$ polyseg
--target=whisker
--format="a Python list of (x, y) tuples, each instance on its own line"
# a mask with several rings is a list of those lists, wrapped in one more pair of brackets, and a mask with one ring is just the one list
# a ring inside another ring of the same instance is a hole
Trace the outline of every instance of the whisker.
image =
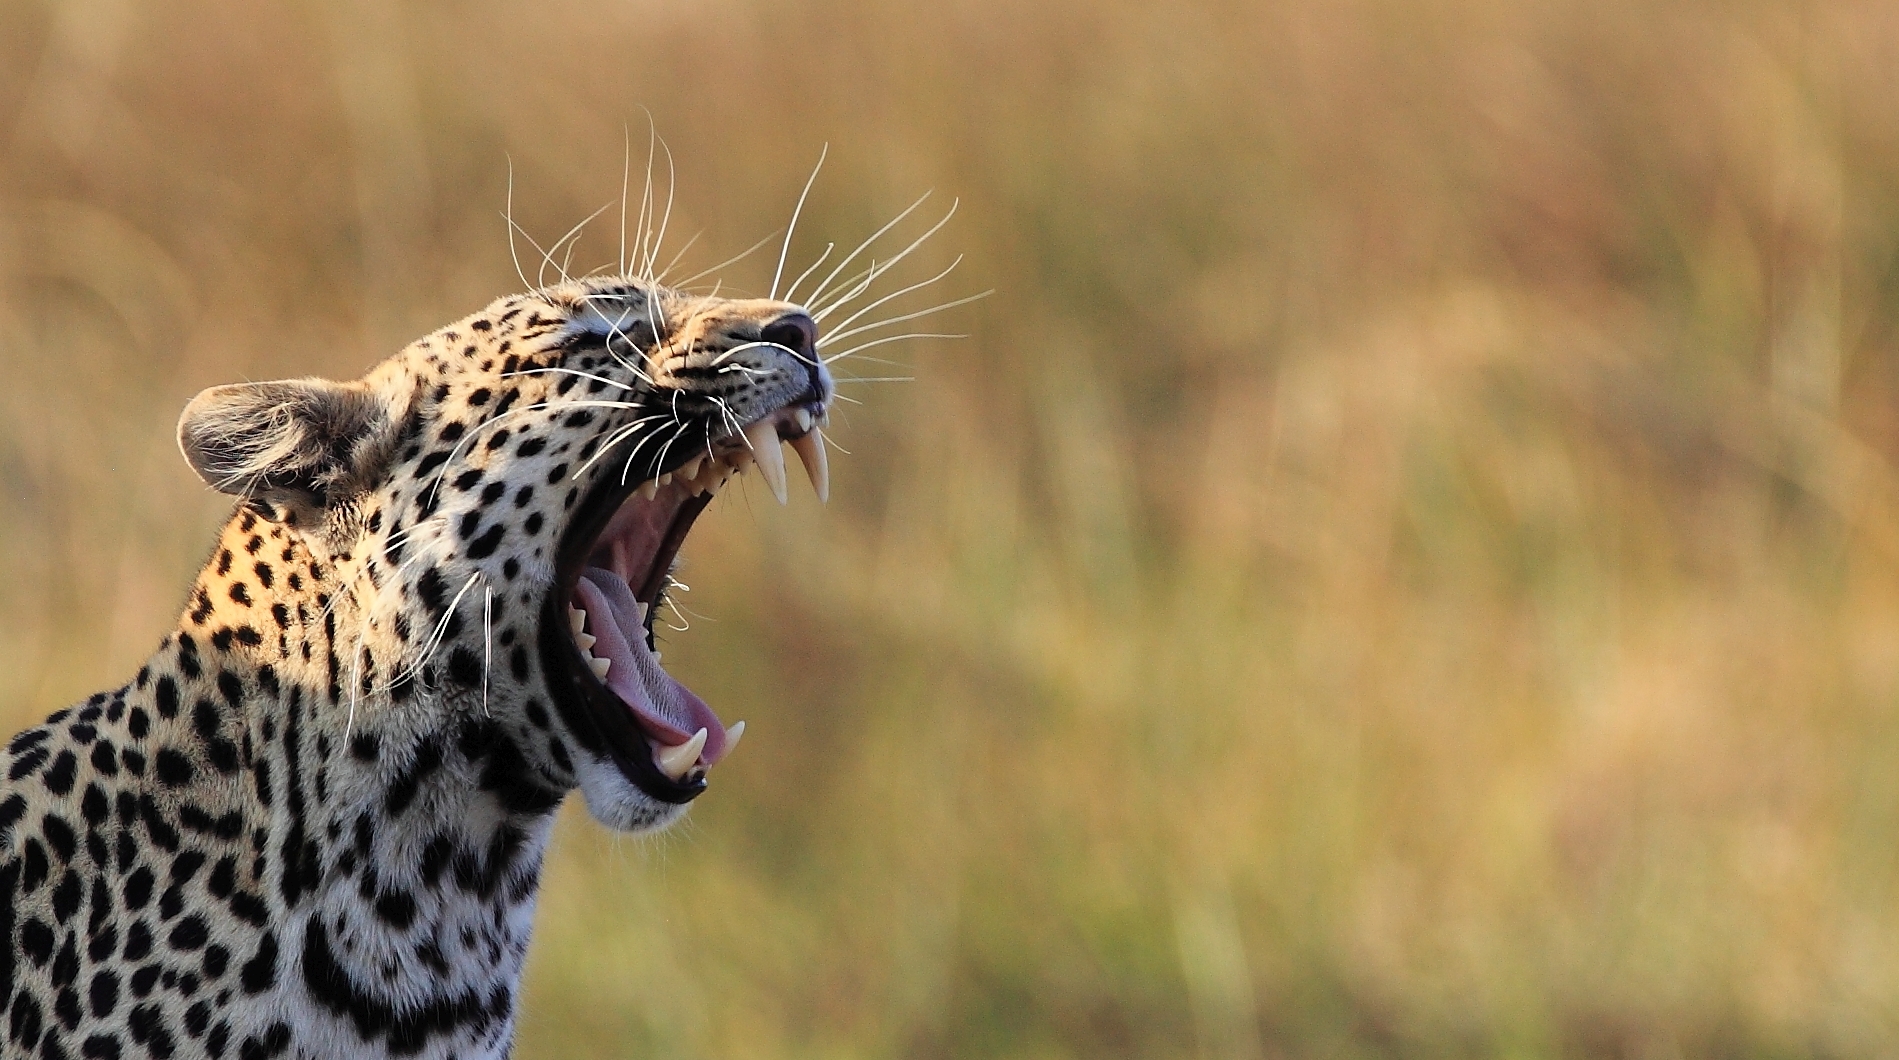
[(859, 326), (832, 336), (831, 341), (835, 342), (867, 331), (897, 323), (922, 317), (982, 299), (994, 293), (992, 289), (969, 296), (910, 313)]
[(508, 160), (508, 180), (504, 211), (504, 216), (508, 226), (508, 234), (511, 257), (523, 290), (533, 289), (526, 279), (520, 262), (515, 240), (516, 233), (519, 228), (512, 217), (512, 198), (514, 177), (511, 155)]
[(960, 205), (960, 199), (952, 201), (952, 206), (940, 220), (895, 256), (875, 267), (866, 282), (850, 294), (836, 300), (814, 315), (814, 319), (819, 319), (847, 303), (868, 287), (869, 282), (886, 272), (922, 245), (953, 218)]
[[(911, 339), (958, 339), (967, 338), (968, 334), (936, 333), (907, 333), (902, 335), (890, 336), (863, 343), (841, 352), (823, 358), (826, 365), (855, 355), (861, 351), (884, 344)], [(875, 358), (862, 358), (866, 362), (892, 365), (902, 368), (900, 364)]]
[(839, 330), (848, 329), (851, 324), (881, 306), (897, 298), (928, 286), (948, 276), (964, 258), (960, 254), (950, 265), (936, 275), (920, 282), (886, 295), (868, 304), (836, 325)]
[(626, 227), (628, 196), (630, 181), (630, 127), (623, 123), (623, 178), (619, 217), (619, 248), (616, 260), (618, 274), (624, 276), (627, 270), (626, 253), (627, 232)]
[(482, 681), (482, 710), (484, 717), (488, 717), (489, 676), (492, 666), (492, 637), (494, 592), (492, 586), (484, 585), (485, 594), (483, 616), (484, 655)]
[(806, 182), (795, 207), (790, 223), (787, 227), (777, 266), (772, 281), (769, 298), (776, 298), (776, 294), (790, 244), (795, 234), (797, 223), (809, 192), (828, 154), (828, 142), (821, 149), (820, 157)]
[(814, 304), (820, 301), (833, 280), (859, 255), (883, 235), (923, 204), (933, 193), (933, 189), (926, 192), (910, 205), (866, 239), (837, 265), (814, 290), (811, 301)]
[(778, 236), (783, 230), (775, 230), (741, 253), (718, 264), (687, 277), (672, 286), (682, 288), (697, 280), (734, 264), (749, 256)]
[(651, 248), (645, 255), (645, 263), (643, 267), (643, 274), (650, 283), (653, 277), (653, 266), (661, 249), (670, 220), (676, 189), (676, 169), (673, 155), (664, 138), (658, 138), (660, 147), (665, 153), (668, 167), (667, 180), (667, 199), (665, 208), (661, 216), (656, 236), (653, 238)]
[[(570, 239), (576, 239), (587, 224), (611, 207), (611, 202), (599, 208), (565, 232), (549, 249), (543, 252), (543, 263), (536, 279), (544, 279), (545, 268), (552, 263), (552, 254)], [(563, 281), (570, 279), (566, 266), (571, 259), (572, 248), (570, 246), (567, 260), (557, 267)]]
[(681, 248), (653, 280), (656, 283), (664, 283), (666, 277), (704, 233), (701, 231), (693, 235)]
[(828, 244), (818, 258), (802, 273), (797, 277), (784, 293), (783, 300), (787, 302), (794, 302), (793, 296), (796, 289), (807, 278), (824, 262), (836, 245), (833, 241)]
[[(649, 150), (645, 173), (645, 179), (634, 243), (636, 259), (641, 255), (646, 242), (652, 214), (652, 197), (653, 167), (657, 138), (656, 125), (650, 111), (646, 111), (649, 124)], [(637, 265), (637, 260), (629, 263), (629, 269)]]

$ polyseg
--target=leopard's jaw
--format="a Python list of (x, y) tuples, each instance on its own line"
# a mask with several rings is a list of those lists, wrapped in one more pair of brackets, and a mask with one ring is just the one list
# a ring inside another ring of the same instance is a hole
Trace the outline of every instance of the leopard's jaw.
[[(19, 956), (8, 984), (36, 1008), (12, 1034), (57, 1035), (70, 1056), (92, 1038), (181, 1055), (499, 1056), (505, 1054), (552, 810), (577, 786), (599, 820), (626, 831), (665, 827), (686, 805), (654, 796), (687, 790), (738, 742), (743, 723), (660, 740), (597, 731), (632, 708), (605, 693), (564, 609), (596, 540), (573, 526), (584, 515), (605, 528), (619, 507), (696, 498), (753, 467), (775, 496), (787, 493), (781, 441), (792, 446), (820, 498), (829, 493), (820, 432), (832, 385), (815, 353), (815, 327), (796, 305), (697, 299), (628, 281), (591, 280), (503, 300), (418, 342), (353, 384), (303, 380), (210, 390), (188, 409), (180, 443), (206, 481), (250, 497), (227, 525), (177, 630), (132, 683), (59, 714), (10, 744), (0, 784), (0, 934)], [(628, 626), (649, 625), (676, 541), (643, 539), (616, 577), (641, 598)], [(697, 430), (702, 445), (650, 444), (622, 431), (662, 406), (651, 387), (667, 387), (666, 422)], [(634, 316), (658, 306), (676, 325), (651, 331), (649, 350), (618, 347)], [(609, 665), (649, 665), (629, 641)], [(618, 306), (610, 328), (601, 327), (600, 306)]]

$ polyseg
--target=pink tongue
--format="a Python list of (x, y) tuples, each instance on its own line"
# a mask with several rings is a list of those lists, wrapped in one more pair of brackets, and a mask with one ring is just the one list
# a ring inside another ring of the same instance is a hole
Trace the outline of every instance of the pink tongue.
[(701, 727), (708, 731), (700, 762), (709, 767), (723, 756), (726, 746), (725, 729), (714, 712), (691, 691), (667, 674), (647, 646), (636, 599), (627, 581), (609, 569), (586, 567), (575, 589), (578, 602), (587, 612), (587, 629), (596, 639), (591, 654), (612, 662), (603, 683), (634, 712), (641, 725), (656, 743), (670, 747), (686, 743)]

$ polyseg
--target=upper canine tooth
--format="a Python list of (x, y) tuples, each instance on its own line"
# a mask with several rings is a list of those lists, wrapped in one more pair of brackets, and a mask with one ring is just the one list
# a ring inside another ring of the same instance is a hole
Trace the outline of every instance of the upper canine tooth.
[(656, 748), (655, 757), (656, 763), (664, 774), (676, 781), (682, 778), (696, 763), (706, 743), (707, 729), (701, 728), (686, 743), (676, 746)]
[(821, 431), (813, 430), (793, 440), (791, 444), (798, 456), (817, 495), (821, 502), (828, 502), (829, 482), (828, 461)]
[(568, 613), (573, 633), (580, 634), (584, 631), (587, 615), (585, 610), (569, 606)]
[(600, 679), (605, 679), (611, 667), (611, 658), (589, 658), (588, 663), (595, 676)]
[(768, 422), (761, 421), (746, 429), (745, 435), (751, 445), (761, 473), (775, 497), (781, 505), (788, 503), (788, 492), (783, 458), (775, 427)]

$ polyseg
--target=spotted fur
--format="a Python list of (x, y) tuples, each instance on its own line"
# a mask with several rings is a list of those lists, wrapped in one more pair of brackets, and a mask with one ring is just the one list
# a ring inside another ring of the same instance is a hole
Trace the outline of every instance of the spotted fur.
[(773, 342), (769, 329), (804, 312), (784, 302), (707, 299), (627, 280), (585, 280), (506, 298), (413, 344), (353, 383), (301, 380), (212, 388), (190, 403), (179, 426), (183, 453), (210, 485), (241, 497), (171, 634), (129, 683), (63, 710), (10, 740), (0, 766), (0, 1054), (54, 1058), (489, 1057), (507, 1054), (542, 861), (557, 806), (577, 787), (602, 823), (634, 832), (664, 826), (685, 810), (632, 784), (573, 705), (551, 693), (537, 641), (554, 584), (557, 541), (598, 482), (653, 479), (803, 394), (828, 401), (830, 381), (811, 350)]

